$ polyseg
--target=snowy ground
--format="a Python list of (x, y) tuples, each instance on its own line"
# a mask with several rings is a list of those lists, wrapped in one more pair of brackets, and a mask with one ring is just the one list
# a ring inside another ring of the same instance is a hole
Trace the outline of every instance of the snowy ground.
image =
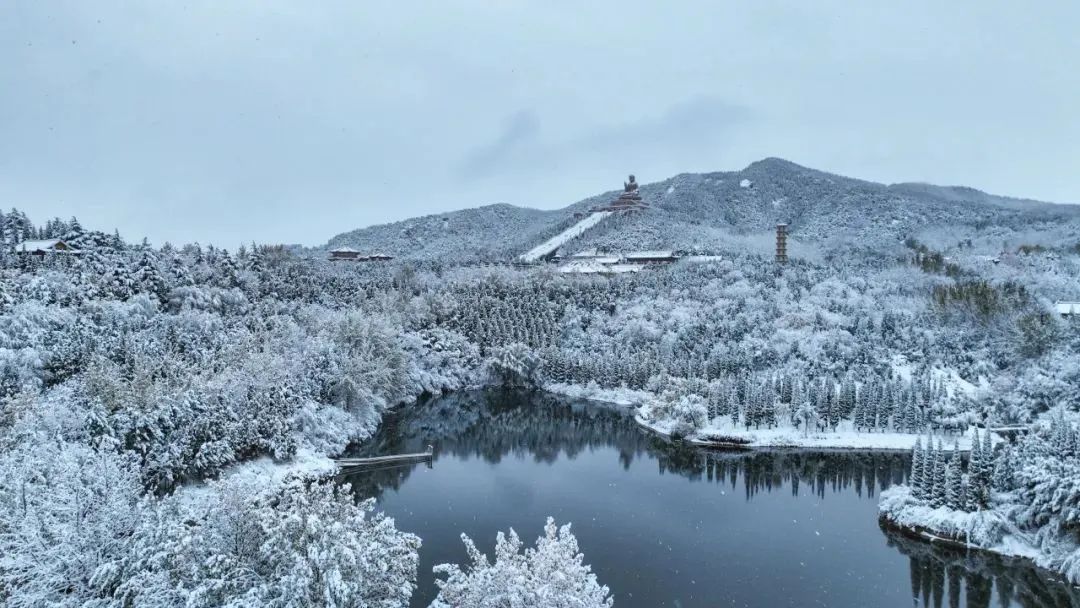
[(650, 397), (649, 393), (626, 388), (610, 389), (601, 388), (595, 384), (585, 385), (579, 385), (554, 383), (543, 385), (542, 389), (548, 392), (573, 398), (609, 403), (622, 406), (635, 406)]
[[(821, 432), (814, 430), (807, 433), (789, 426), (785, 426), (769, 429), (764, 428), (747, 430), (744, 426), (733, 426), (727, 418), (715, 420), (690, 438), (692, 442), (702, 445), (723, 445), (738, 444), (747, 447), (782, 447), (899, 450), (910, 451), (920, 436), (925, 441), (926, 435), (892, 432), (871, 432), (854, 430), (848, 421), (841, 422), (836, 431)], [(951, 434), (934, 435), (948, 450), (958, 441), (961, 451), (969, 451), (971, 446), (970, 437)], [(656, 425), (639, 419), (639, 423), (663, 432), (668, 430), (662, 425)]]
[(593, 212), (570, 227), (520, 256), (522, 262), (535, 262), (552, 253), (569, 241), (585, 232), (613, 214), (611, 211)]
[(338, 467), (330, 457), (301, 448), (289, 461), (277, 462), (266, 456), (234, 465), (228, 468), (216, 479), (201, 483), (188, 484), (180, 487), (178, 493), (190, 504), (203, 500), (208, 493), (214, 491), (209, 484), (241, 484), (251, 488), (272, 489), (280, 487), (286, 480), (297, 477), (308, 479), (330, 476), (337, 472)]

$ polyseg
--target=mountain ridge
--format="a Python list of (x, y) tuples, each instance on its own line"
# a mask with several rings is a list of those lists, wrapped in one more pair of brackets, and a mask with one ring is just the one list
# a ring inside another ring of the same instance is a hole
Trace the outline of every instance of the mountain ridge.
[[(812, 169), (781, 158), (771, 157), (753, 162), (742, 170), (678, 174), (663, 180), (641, 185), (639, 191), (651, 209), (610, 219), (573, 242), (575, 248), (596, 247), (612, 250), (664, 248), (704, 250), (722, 250), (730, 237), (766, 233), (778, 222), (788, 223), (793, 238), (808, 241), (850, 240), (857, 243), (896, 242), (929, 227), (956, 227), (960, 233), (992, 226), (1014, 229), (1053, 221), (1072, 223), (1080, 221), (1080, 206), (993, 195), (967, 186), (942, 186), (913, 182), (884, 184)], [(405, 258), (457, 261), (507, 260), (558, 232), (578, 214), (611, 201), (621, 191), (611, 190), (585, 198), (560, 209), (546, 210), (500, 203), (429, 215), (348, 231), (332, 237), (322, 249), (346, 245), (367, 251), (378, 251)]]

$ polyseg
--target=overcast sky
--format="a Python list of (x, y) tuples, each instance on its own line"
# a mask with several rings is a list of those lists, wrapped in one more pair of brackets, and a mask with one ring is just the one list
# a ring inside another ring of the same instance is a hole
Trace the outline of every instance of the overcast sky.
[(118, 229), (129, 239), (235, 245), (248, 241), (320, 244), (343, 230), (419, 215), (497, 202), (553, 209), (619, 185), (629, 171), (648, 183), (679, 173), (738, 169), (762, 157), (778, 156), (812, 167), (878, 181), (918, 181), (970, 185), (993, 193), (1080, 203), (1080, 1), (973, 0), (740, 2), (515, 1), (377, 2), (225, 1), (154, 2), (3, 0), (0, 14), (0, 207), (25, 209), (34, 221), (76, 215), (87, 228)]

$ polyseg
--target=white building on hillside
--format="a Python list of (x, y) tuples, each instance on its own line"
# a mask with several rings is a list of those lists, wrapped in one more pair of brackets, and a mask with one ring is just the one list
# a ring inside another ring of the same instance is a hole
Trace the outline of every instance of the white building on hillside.
[(16, 254), (25, 255), (34, 255), (40, 257), (50, 254), (56, 254), (77, 255), (83, 253), (60, 239), (49, 239), (45, 240), (31, 240), (22, 242), (14, 246), (13, 250)]
[(1080, 315), (1080, 301), (1058, 301), (1054, 303), (1055, 310), (1059, 315), (1064, 316)]

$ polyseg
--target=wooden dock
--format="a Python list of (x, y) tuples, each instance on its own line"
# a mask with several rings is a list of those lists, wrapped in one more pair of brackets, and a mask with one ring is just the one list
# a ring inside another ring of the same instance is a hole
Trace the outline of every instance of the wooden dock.
[(419, 453), (357, 458), (344, 458), (334, 459), (339, 468), (352, 468), (365, 466), (413, 462), (432, 461), (434, 449), (433, 446), (429, 445), (427, 451)]

